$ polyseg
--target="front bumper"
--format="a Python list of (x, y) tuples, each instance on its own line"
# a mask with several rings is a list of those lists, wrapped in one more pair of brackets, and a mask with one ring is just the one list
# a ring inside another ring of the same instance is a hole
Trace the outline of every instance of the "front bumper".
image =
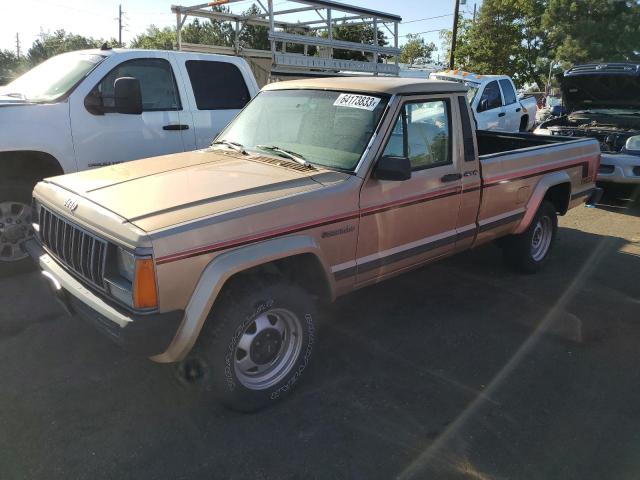
[(631, 155), (626, 153), (610, 154), (603, 153), (601, 159), (600, 168), (597, 177), (597, 181), (602, 182), (608, 182), (628, 184), (640, 184), (640, 156), (636, 155)]
[(100, 331), (126, 350), (146, 356), (152, 356), (164, 352), (172, 340), (184, 316), (184, 312), (179, 310), (165, 313), (145, 314), (134, 314), (114, 305), (100, 295), (87, 288), (45, 251), (35, 239), (26, 243), (26, 250), (42, 270), (43, 276), (55, 297), (60, 302), (70, 315), (80, 317), (92, 324)]

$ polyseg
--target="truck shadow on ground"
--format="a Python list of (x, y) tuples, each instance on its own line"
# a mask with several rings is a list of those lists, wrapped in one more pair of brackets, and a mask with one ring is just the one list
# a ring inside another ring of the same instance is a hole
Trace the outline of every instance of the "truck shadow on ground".
[[(237, 414), (221, 408), (196, 389), (179, 384), (165, 368), (122, 352), (87, 325), (61, 316), (46, 323), (57, 307), (46, 307), (46, 292), (34, 287), (28, 299), (18, 295), (15, 312), (36, 311), (20, 320), (29, 325), (19, 333), (0, 339), (2, 429), (11, 443), (0, 442), (0, 478), (56, 478), (56, 471), (69, 478), (190, 478), (214, 475), (218, 478), (503, 478), (613, 478), (620, 467), (620, 452), (628, 451), (640, 425), (636, 404), (640, 404), (640, 375), (637, 360), (640, 257), (624, 251), (628, 241), (561, 227), (558, 241), (545, 271), (533, 276), (516, 275), (503, 266), (498, 248), (486, 246), (346, 296), (329, 309), (315, 361), (290, 399), (256, 415)], [(552, 328), (570, 318), (568, 330)], [(33, 275), (26, 275), (25, 285), (34, 281)]]

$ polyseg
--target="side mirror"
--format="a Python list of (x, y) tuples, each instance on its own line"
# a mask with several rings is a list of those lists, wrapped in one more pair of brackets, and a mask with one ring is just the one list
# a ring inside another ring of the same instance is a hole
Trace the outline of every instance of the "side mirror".
[(114, 95), (115, 109), (116, 113), (127, 114), (141, 114), (143, 109), (142, 106), (142, 100), (139, 80), (132, 77), (122, 77), (116, 79), (114, 83)]
[(104, 115), (104, 108), (102, 98), (100, 94), (97, 89), (93, 89), (85, 98), (84, 103), (86, 110), (90, 113), (94, 115)]
[(411, 167), (409, 158), (402, 156), (384, 156), (379, 159), (373, 174), (374, 178), (380, 180), (403, 181), (409, 179), (411, 176)]
[(488, 108), (488, 101), (485, 97), (485, 99), (481, 99), (477, 108), (477, 111), (480, 112), (486, 111)]

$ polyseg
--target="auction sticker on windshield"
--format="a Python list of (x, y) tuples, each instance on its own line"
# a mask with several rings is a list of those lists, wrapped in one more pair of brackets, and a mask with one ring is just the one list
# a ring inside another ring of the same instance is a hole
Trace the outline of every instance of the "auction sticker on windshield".
[(338, 96), (333, 105), (338, 106), (356, 108), (363, 109), (371, 111), (377, 106), (381, 99), (377, 97), (368, 96), (364, 95), (348, 94), (343, 93)]

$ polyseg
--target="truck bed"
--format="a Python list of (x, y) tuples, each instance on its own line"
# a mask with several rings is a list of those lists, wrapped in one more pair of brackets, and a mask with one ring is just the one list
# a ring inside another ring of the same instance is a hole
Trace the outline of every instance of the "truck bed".
[(512, 153), (510, 152), (527, 148), (546, 146), (580, 140), (572, 137), (536, 135), (529, 133), (511, 133), (481, 130), (477, 130), (477, 140), (480, 157), (485, 157), (490, 155)]

